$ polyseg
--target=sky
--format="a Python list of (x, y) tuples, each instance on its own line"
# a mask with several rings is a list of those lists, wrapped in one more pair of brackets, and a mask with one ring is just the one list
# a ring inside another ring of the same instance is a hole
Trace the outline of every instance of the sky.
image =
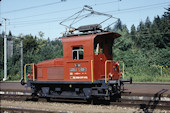
[[(59, 23), (63, 20), (74, 14), (82, 9), (84, 5), (88, 5), (92, 7), (94, 9), (93, 10), (104, 13), (110, 14), (117, 18), (120, 18), (123, 24), (127, 25), (127, 26), (129, 30), (131, 26), (133, 23), (136, 27), (141, 21), (145, 22), (145, 21), (148, 16), (151, 22), (157, 15), (162, 16), (165, 11), (165, 7), (166, 9), (170, 4), (170, 0), (1, 0), (0, 5), (0, 21), (2, 24), (1, 28), (0, 26), (0, 31), (1, 33), (4, 29), (5, 23), (3, 18), (7, 18), (6, 25), (6, 30), (8, 34), (9, 30), (12, 32), (13, 36), (18, 36), (22, 33), (24, 35), (30, 34), (34, 36), (39, 36), (39, 32), (42, 31), (44, 34), (44, 39), (50, 38), (50, 40), (53, 40), (62, 36), (62, 33), (66, 30), (65, 27), (60, 25)], [(78, 23), (77, 27), (82, 24), (85, 25), (91, 24), (91, 23), (95, 24), (100, 22), (103, 17), (97, 16), (95, 16), (90, 18), (83, 22)], [(105, 26), (108, 24), (106, 22)]]

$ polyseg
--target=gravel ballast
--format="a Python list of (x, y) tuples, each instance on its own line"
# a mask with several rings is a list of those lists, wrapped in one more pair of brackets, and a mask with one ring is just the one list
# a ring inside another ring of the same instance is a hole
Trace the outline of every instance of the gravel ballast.
[[(0, 105), (3, 107), (15, 107), (20, 108), (35, 109), (42, 110), (57, 111), (71, 113), (144, 113), (144, 111), (142, 109), (136, 108), (123, 107), (108, 105), (99, 105), (81, 104), (67, 103), (49, 102), (41, 102), (23, 101), (13, 101), (1, 100)], [(158, 110), (156, 109), (152, 112), (157, 113), (170, 113), (170, 111), (164, 110)]]

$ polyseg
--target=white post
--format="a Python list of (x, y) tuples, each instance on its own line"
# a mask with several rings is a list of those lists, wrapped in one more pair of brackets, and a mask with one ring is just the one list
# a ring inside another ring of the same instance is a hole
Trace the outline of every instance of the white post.
[(3, 81), (6, 81), (7, 79), (7, 43), (6, 30), (6, 20), (8, 20), (4, 18), (5, 22), (5, 26), (4, 35), (4, 76)]
[(21, 34), (21, 44), (20, 42), (21, 46), (21, 81), (23, 78), (23, 36)]
[(161, 67), (161, 77), (162, 75), (162, 65)]

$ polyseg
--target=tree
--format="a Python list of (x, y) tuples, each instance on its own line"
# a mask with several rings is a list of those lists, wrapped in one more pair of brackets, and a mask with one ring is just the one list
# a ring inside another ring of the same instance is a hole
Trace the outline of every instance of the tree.
[(168, 11), (164, 12), (164, 14), (163, 16), (166, 18), (170, 19), (170, 7), (168, 8), (164, 8)]
[(32, 55), (33, 53), (33, 51), (34, 53), (37, 48), (39, 46), (37, 44), (36, 37), (34, 37), (31, 35), (26, 35), (23, 41), (23, 52), (26, 53), (29, 51), (29, 53), (30, 51)]
[(39, 33), (39, 35), (42, 39), (44, 35), (44, 34), (41, 30)]
[(170, 7), (165, 10), (167, 10), (164, 14), (162, 18), (164, 20), (162, 20), (164, 23), (164, 27), (163, 38), (164, 36), (163, 41), (165, 45), (165, 47), (170, 47), (170, 37), (169, 39), (170, 35)]
[(119, 18), (113, 29), (114, 32), (117, 32), (118, 30), (122, 30), (122, 23), (120, 19)]
[(134, 41), (136, 41), (136, 29), (134, 25), (134, 23), (131, 27), (131, 33), (130, 31), (131, 39)]
[(149, 17), (147, 17), (145, 21), (145, 24), (146, 28), (150, 28), (151, 24)]
[(8, 35), (11, 36), (12, 36), (12, 32), (10, 30)]

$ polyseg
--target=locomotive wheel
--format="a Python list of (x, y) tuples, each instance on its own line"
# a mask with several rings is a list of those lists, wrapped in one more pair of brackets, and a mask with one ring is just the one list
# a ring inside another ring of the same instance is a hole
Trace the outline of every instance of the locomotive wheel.
[(121, 102), (121, 93), (118, 93), (110, 97), (110, 101), (113, 102)]
[(87, 102), (88, 104), (97, 105), (97, 99), (95, 98), (91, 98), (93, 99), (88, 99)]
[(92, 99), (88, 99), (87, 102), (88, 104), (97, 105), (102, 104), (106, 105), (110, 105), (110, 100), (99, 100), (98, 98), (94, 98)]
[(117, 102), (121, 102), (121, 93), (119, 93), (115, 96), (117, 97)]
[(110, 105), (110, 101), (108, 100), (104, 100), (103, 103), (105, 105)]
[(46, 98), (47, 102), (50, 102), (51, 101), (50, 97), (48, 97)]
[(21, 85), (25, 85), (25, 83), (24, 79), (21, 79), (20, 83), (21, 81)]
[(35, 94), (33, 92), (32, 97), (32, 99), (30, 100), (34, 101), (38, 101), (39, 97)]
[(98, 105), (99, 103), (99, 102), (98, 98), (94, 97), (95, 98), (91, 99), (91, 104), (94, 105)]
[(91, 104), (92, 99), (87, 99), (87, 104)]

